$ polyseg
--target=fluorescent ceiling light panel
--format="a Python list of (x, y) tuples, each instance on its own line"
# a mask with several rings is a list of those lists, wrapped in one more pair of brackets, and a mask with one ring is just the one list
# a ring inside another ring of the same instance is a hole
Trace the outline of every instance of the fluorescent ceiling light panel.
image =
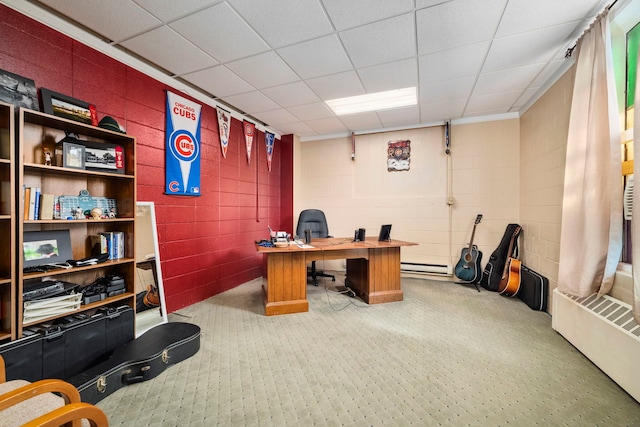
[(333, 110), (336, 115), (345, 115), (371, 111), (385, 110), (403, 107), (417, 104), (416, 87), (405, 88), (393, 90), (330, 100), (325, 103)]

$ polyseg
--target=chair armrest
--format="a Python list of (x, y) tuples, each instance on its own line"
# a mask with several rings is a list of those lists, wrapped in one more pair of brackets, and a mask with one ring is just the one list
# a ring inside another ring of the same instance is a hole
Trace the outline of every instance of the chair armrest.
[(58, 379), (46, 379), (31, 383), (23, 386), (4, 394), (0, 395), (0, 410), (2, 410), (36, 396), (47, 393), (60, 393), (64, 399), (65, 403), (76, 403), (81, 401), (79, 393), (75, 387), (69, 383)]
[(106, 414), (99, 408), (88, 403), (81, 402), (66, 405), (22, 425), (22, 427), (57, 427), (71, 421), (73, 426), (80, 425), (82, 419), (87, 419), (92, 427), (108, 427), (108, 420)]
[(6, 378), (5, 363), (3, 358), (0, 354), (0, 383), (2, 383), (6, 382)]

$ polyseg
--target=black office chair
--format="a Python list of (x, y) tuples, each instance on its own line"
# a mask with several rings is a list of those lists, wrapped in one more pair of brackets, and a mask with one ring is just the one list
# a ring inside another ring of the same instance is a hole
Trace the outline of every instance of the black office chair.
[[(299, 218), (296, 233), (299, 239), (304, 239), (305, 234), (305, 230), (311, 230), (311, 238), (326, 238), (331, 237), (328, 231), (328, 227), (325, 215), (323, 211), (316, 209), (308, 209), (301, 211)], [(316, 262), (312, 261), (311, 266), (307, 274), (312, 278), (314, 286), (318, 286), (318, 276), (331, 278), (335, 282), (335, 276), (328, 274), (316, 269)]]

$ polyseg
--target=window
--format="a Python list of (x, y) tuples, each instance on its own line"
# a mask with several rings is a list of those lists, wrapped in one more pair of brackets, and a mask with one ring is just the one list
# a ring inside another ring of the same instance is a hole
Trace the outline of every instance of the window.
[[(625, 76), (624, 129), (622, 133), (622, 171), (624, 178), (625, 189), (630, 185), (633, 175), (633, 164), (634, 160), (633, 143), (634, 101), (635, 97), (636, 77), (636, 73), (638, 62), (638, 49), (640, 38), (640, 24), (636, 24), (626, 35), (625, 64)], [(627, 263), (631, 263), (632, 258), (631, 220), (628, 218), (631, 216), (625, 213), (623, 250), (621, 261)], [(626, 196), (625, 203), (629, 202)]]
[[(640, 44), (640, 26), (637, 8), (627, 7), (618, 14), (612, 21), (612, 37), (614, 56), (614, 66), (619, 97), (625, 101), (620, 103), (621, 111), (622, 136), (621, 140), (622, 146), (622, 170), (625, 189), (633, 179), (633, 163), (634, 159), (633, 146), (634, 105), (636, 81), (636, 72), (638, 64), (638, 48)], [(621, 258), (622, 263), (631, 263), (632, 259), (631, 226), (631, 221), (626, 214), (623, 226), (623, 250)], [(634, 23), (629, 26), (629, 22)]]

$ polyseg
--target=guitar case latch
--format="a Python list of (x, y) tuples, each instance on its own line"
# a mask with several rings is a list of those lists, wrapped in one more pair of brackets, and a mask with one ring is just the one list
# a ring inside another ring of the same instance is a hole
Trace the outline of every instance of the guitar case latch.
[(107, 385), (106, 378), (105, 376), (100, 376), (96, 382), (96, 386), (99, 393), (104, 393), (106, 390)]

